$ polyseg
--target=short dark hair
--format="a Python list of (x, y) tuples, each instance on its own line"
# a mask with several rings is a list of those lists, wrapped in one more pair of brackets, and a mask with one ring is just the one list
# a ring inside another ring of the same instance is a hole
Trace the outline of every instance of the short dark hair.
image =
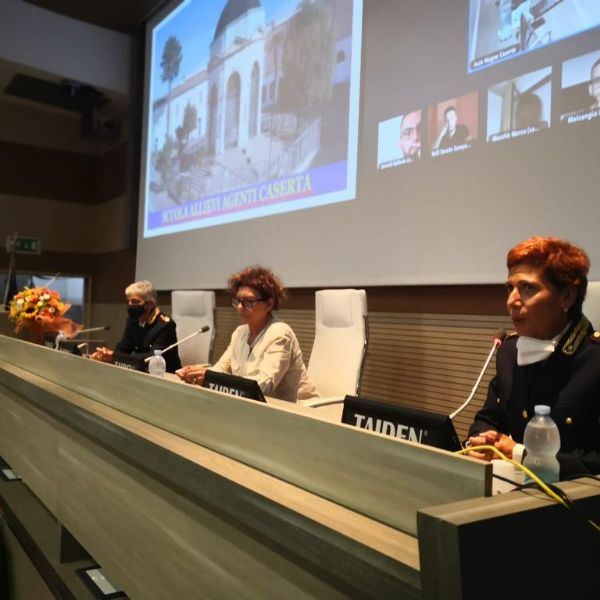
[(595, 61), (595, 62), (592, 66), (590, 72), (590, 81), (593, 77), (593, 73), (596, 68), (600, 66), (600, 57), (599, 59)]
[(259, 294), (262, 299), (274, 299), (273, 309), (278, 310), (281, 304), (287, 297), (287, 292), (281, 280), (275, 275), (271, 269), (257, 265), (253, 265), (231, 275), (228, 280), (227, 285), (227, 291), (233, 298), (241, 287), (249, 287), (255, 289)]
[(450, 106), (446, 108), (444, 112), (444, 117), (446, 117), (446, 116), (449, 112), (453, 111), (456, 113), (458, 112), (454, 106)]

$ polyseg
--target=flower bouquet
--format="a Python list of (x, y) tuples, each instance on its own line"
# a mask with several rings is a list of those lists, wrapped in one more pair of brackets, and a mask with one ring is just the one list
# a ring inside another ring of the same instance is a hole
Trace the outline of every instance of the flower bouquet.
[(13, 297), (10, 306), (9, 318), (15, 325), (15, 332), (19, 333), (24, 329), (29, 331), (34, 342), (43, 343), (44, 333), (62, 331), (67, 337), (71, 337), (80, 330), (82, 326), (77, 324), (64, 316), (70, 307), (70, 304), (62, 302), (60, 294), (53, 290), (43, 287), (25, 288)]

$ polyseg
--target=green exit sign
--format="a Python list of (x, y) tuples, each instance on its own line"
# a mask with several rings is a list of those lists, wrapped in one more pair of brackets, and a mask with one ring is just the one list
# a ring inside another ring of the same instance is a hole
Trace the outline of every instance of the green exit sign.
[(14, 248), (14, 253), (25, 254), (41, 254), (41, 239), (37, 238), (20, 236), (16, 237), (12, 236), (7, 236), (6, 248), (9, 253)]

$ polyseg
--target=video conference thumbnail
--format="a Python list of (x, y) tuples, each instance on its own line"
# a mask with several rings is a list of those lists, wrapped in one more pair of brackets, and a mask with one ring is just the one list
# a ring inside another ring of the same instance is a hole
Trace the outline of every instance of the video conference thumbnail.
[(600, 50), (565, 61), (562, 67), (562, 79), (560, 101), (561, 122), (572, 123), (591, 120), (600, 117)]
[(426, 131), (423, 125), (423, 110), (415, 110), (379, 123), (377, 164), (379, 170), (410, 164), (421, 158), (425, 147), (431, 150), (431, 156), (435, 157), (470, 149), (478, 138), (479, 116), (479, 92), (475, 91), (465, 95), (448, 99), (429, 108), (428, 112), (429, 134), (425, 137)]
[(422, 111), (416, 110), (379, 123), (377, 165), (380, 170), (411, 163), (421, 158)]
[[(379, 170), (409, 164), (425, 156), (434, 158), (471, 149), (480, 137), (490, 143), (528, 136), (550, 128), (555, 120), (570, 123), (593, 120), (600, 117), (600, 49), (589, 53), (533, 71), (492, 85), (487, 90), (487, 98), (483, 89), (438, 102), (422, 110), (417, 110), (379, 122), (377, 166)], [(489, 20), (492, 8), (499, 14), (501, 8), (510, 10), (512, 15), (518, 14), (520, 19), (533, 17), (544, 20), (535, 26), (541, 36), (542, 26), (554, 28), (543, 40), (546, 44), (600, 25), (600, 0), (593, 4), (585, 1), (576, 4), (567, 0), (556, 2), (535, 2), (512, 0), (507, 3), (502, 0), (470, 3), (472, 25), (475, 16), (482, 25), (486, 11)], [(553, 101), (553, 78), (556, 89), (561, 75), (562, 81)], [(518, 51), (534, 49), (535, 45)]]
[(507, 60), (526, 52), (532, 51), (593, 28), (600, 26), (600, 2), (596, 0), (470, 0), (469, 11), (469, 43), (468, 66), (469, 72), (485, 68), (501, 61)]
[(551, 81), (552, 67), (547, 67), (495, 85), (488, 89), (487, 138), (489, 142), (496, 142), (504, 140), (533, 134), (549, 127), (551, 123)]
[(479, 93), (475, 92), (441, 102), (429, 108), (429, 134), (428, 145), (431, 149), (431, 156), (435, 157), (456, 152), (460, 152), (472, 148), (473, 142), (477, 141)]

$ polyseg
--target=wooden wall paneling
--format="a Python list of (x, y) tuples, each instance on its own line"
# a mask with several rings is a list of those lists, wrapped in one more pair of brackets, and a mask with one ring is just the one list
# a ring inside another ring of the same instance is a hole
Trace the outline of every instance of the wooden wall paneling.
[[(361, 391), (365, 396), (391, 401), (448, 415), (461, 405), (468, 396), (490, 349), (493, 335), (497, 329), (509, 326), (509, 318), (466, 315), (449, 315), (370, 313), (370, 336)], [(460, 436), (465, 437), (475, 413), (484, 401), (488, 383), (496, 368), (491, 364), (471, 405), (456, 418), (455, 425)]]
[(41, 379), (46, 388), (52, 383), (65, 382), (73, 393), (80, 394), (254, 467), (292, 484), (414, 535), (416, 508), (445, 499), (449, 501), (486, 494), (489, 485), (487, 465), (482, 463), (397, 439), (320, 420), (317, 411), (283, 402), (273, 407), (200, 388), (132, 372), (0, 336), (1, 379), (9, 382), (15, 392), (31, 395), (33, 402), (42, 402), (40, 393), (28, 391), (29, 381)]
[[(64, 503), (58, 516), (76, 532), (84, 546), (98, 548), (97, 557), (110, 573), (119, 573), (119, 582), (131, 597), (186, 598), (193, 594), (204, 597), (249, 598), (283, 596), (344, 598), (332, 585), (319, 579), (230, 520), (196, 503), (125, 463), (113, 455), (77, 436), (69, 436), (62, 441), (64, 476), (62, 493), (70, 499)], [(103, 516), (97, 519), (92, 516), (99, 513)], [(152, 580), (152, 592), (147, 584)]]
[(7, 596), (2, 595), (4, 587), (0, 576), (0, 597), (18, 600), (41, 600), (48, 598), (91, 600), (97, 598), (87, 586), (77, 572), (81, 569), (87, 569), (98, 564), (90, 557), (80, 551), (63, 556), (61, 533), (66, 532), (56, 518), (23, 481), (0, 481), (0, 519), (4, 518), (0, 532), (7, 544), (6, 553), (8, 559), (6, 563), (9, 583), (12, 593)]
[[(134, 597), (155, 598), (194, 597), (388, 597), (440, 599), (475, 597), (489, 580), (489, 556), (479, 548), (481, 539), (494, 539), (500, 555), (510, 554), (516, 538), (538, 539), (550, 530), (573, 551), (561, 554), (551, 542), (530, 556), (535, 573), (547, 569), (567, 576), (528, 578), (523, 587), (529, 596), (593, 597), (598, 588), (597, 533), (583, 520), (538, 492), (526, 491), (485, 498), (476, 494), (465, 500), (444, 505), (445, 494), (433, 494), (438, 504), (418, 508), (418, 555), (415, 551), (414, 538), (306, 490), (248, 465), (252, 458), (239, 462), (170, 432), (172, 415), (189, 418), (178, 400), (184, 390), (197, 393), (194, 410), (201, 413), (205, 399), (215, 398), (214, 410), (232, 408), (220, 416), (245, 425), (260, 424), (267, 454), (274, 460), (281, 460), (283, 446), (275, 435), (280, 411), (291, 414), (304, 408), (292, 405), (280, 409), (179, 385), (2, 337), (0, 341), (0, 413), (8, 423), (0, 432), (0, 454), (9, 453), (34, 485), (43, 491), (53, 480), (36, 477), (29, 464), (52, 471), (57, 492), (56, 515), (107, 569), (108, 576)], [(330, 425), (331, 432), (345, 432), (362, 447), (349, 459), (364, 477), (375, 469), (388, 476), (388, 485), (374, 490), (376, 504), (384, 503), (398, 480), (405, 486), (402, 498), (394, 497), (388, 507), (390, 515), (433, 491), (424, 488), (438, 484), (463, 486), (483, 473), (489, 477), (489, 465), (342, 426)], [(600, 521), (600, 493), (592, 478), (560, 483), (586, 517)], [(317, 427), (311, 431), (301, 427), (297, 433), (308, 453), (316, 440), (326, 439), (333, 452), (320, 461), (331, 462), (353, 452), (352, 444), (341, 444), (341, 438)], [(505, 577), (497, 579), (489, 597), (502, 598), (513, 591), (514, 579)], [(145, 408), (143, 420), (130, 415), (132, 398)], [(391, 464), (378, 451), (404, 449)], [(115, 396), (114, 406), (91, 398), (102, 393)], [(291, 422), (284, 439), (292, 440), (301, 421)], [(353, 473), (339, 468), (331, 479), (339, 482)], [(158, 426), (151, 425), (158, 404), (164, 419)], [(406, 467), (417, 455), (422, 459), (418, 470)], [(290, 554), (288, 538), (302, 543)], [(36, 442), (22, 439), (33, 435), (42, 438)], [(276, 420), (255, 418), (262, 412)], [(246, 497), (246, 506), (233, 502)], [(213, 423), (199, 422), (210, 430)]]
[(20, 476), (26, 479), (36, 490), (36, 494), (48, 509), (55, 515), (57, 508), (57, 494), (56, 481), (52, 472), (49, 467), (57, 462), (58, 445), (57, 440), (58, 434), (57, 430), (48, 431), (45, 415), (39, 411), (29, 412), (24, 412), (19, 403), (19, 396), (13, 391), (0, 385), (0, 437), (3, 442), (2, 456)]
[[(59, 500), (53, 512), (106, 569), (113, 583), (127, 591), (130, 597), (151, 598), (186, 598), (196, 594), (207, 597), (273, 597), (280, 592), (283, 596), (344, 598), (335, 588), (291, 561), (232, 521), (189, 499), (119, 458), (112, 449), (105, 449), (57, 422), (15, 397), (6, 400), (2, 389), (3, 411), (10, 407), (12, 415), (17, 415), (21, 421), (40, 420), (35, 432), (40, 444), (48, 443), (50, 451), (47, 455), (33, 454), (23, 444), (33, 432), (16, 430), (13, 437), (2, 440), (2, 453), (11, 443), (22, 450), (21, 458), (13, 456), (14, 464), (22, 468), (25, 461), (34, 461), (52, 478)], [(26, 468), (24, 478), (37, 494), (40, 488)]]
[[(2, 346), (17, 349), (0, 367), (2, 414), (17, 415), (21, 424), (38, 419), (41, 425), (33, 433), (53, 451), (42, 454), (18, 441), (31, 433), (9, 421), (9, 435), (0, 437), (0, 453), (16, 448), (11, 457), (17, 470), (29, 461), (41, 464), (57, 491), (56, 516), (107, 570), (110, 579), (136, 597), (189, 597), (190, 590), (202, 590), (205, 596), (261, 597), (286, 594), (295, 597), (347, 597), (355, 585), (362, 590), (361, 597), (402, 597), (419, 598), (418, 559), (414, 538), (272, 476), (223, 456), (166, 431), (172, 428), (163, 422), (158, 428), (148, 423), (153, 420), (152, 405), (165, 402), (169, 413), (189, 419), (177, 401), (178, 392), (201, 391), (177, 383), (163, 388), (164, 381), (4, 338)], [(385, 495), (392, 495), (388, 515), (402, 510), (392, 491), (397, 482), (411, 483), (411, 489), (400, 496), (411, 507), (421, 491), (426, 496), (436, 487), (476, 487), (476, 473), (484, 475), (484, 465), (354, 429), (323, 424), (362, 440), (356, 456), (349, 456), (361, 479), (371, 477), (371, 458), (382, 470), (389, 470), (388, 458), (372, 450), (378, 446), (406, 450), (406, 465), (393, 469), (396, 478), (383, 480)], [(233, 413), (225, 420), (235, 420), (246, 436), (224, 436), (231, 442), (246, 443), (252, 422), (260, 423), (269, 463), (275, 458), (285, 460), (286, 451), (277, 438), (277, 425), (266, 418), (250, 418), (241, 407), (275, 416), (278, 410), (234, 398)], [(128, 380), (141, 394), (146, 408), (142, 421), (79, 393), (102, 387), (104, 393), (116, 394), (114, 405), (131, 412), (126, 400), (134, 390), (123, 383)], [(292, 424), (282, 432), (289, 444), (296, 431), (306, 449), (319, 447), (309, 440), (331, 437), (333, 454), (318, 461), (344, 460), (348, 452), (335, 453), (341, 440)], [(188, 461), (231, 480), (235, 487), (229, 489), (194, 472)], [(220, 515), (234, 499), (248, 492), (266, 497), (249, 499), (230, 519)], [(142, 438), (169, 451), (161, 458), (135, 438)], [(297, 543), (295, 559), (269, 541), (278, 537), (286, 548)], [(43, 377), (12, 365), (27, 356), (26, 367), (38, 372), (44, 357)], [(213, 408), (225, 408), (228, 399), (210, 391), (217, 401)], [(238, 519), (263, 532), (266, 538), (236, 524)], [(200, 394), (195, 401), (195, 412), (204, 413)], [(411, 454), (426, 459), (412, 469)], [(363, 512), (378, 512), (380, 500)], [(296, 451), (295, 465), (299, 469), (304, 461)], [(253, 463), (253, 457), (245, 453), (243, 463)], [(25, 468), (27, 483), (37, 484)], [(432, 498), (449, 497), (438, 489)], [(201, 421), (209, 430), (214, 424), (205, 418)], [(353, 500), (353, 494), (345, 494), (344, 505)], [(101, 381), (89, 376), (94, 372), (103, 374)], [(265, 520), (279, 521), (270, 525), (265, 529)], [(426, 486), (415, 481), (424, 476)], [(449, 466), (454, 476), (444, 474)], [(117, 372), (121, 382), (112, 380)], [(293, 411), (303, 408), (286, 405)], [(83, 370), (81, 378), (73, 372)]]
[[(369, 313), (369, 342), (362, 378), (361, 393), (367, 397), (388, 401), (449, 415), (466, 400), (491, 348), (493, 336), (498, 329), (509, 329), (511, 325), (509, 318), (492, 316), (386, 313)], [(279, 317), (293, 328), (299, 340), (305, 363), (309, 362), (314, 336), (314, 310), (284, 309), (279, 312)], [(476, 412), (484, 402), (488, 385), (495, 372), (495, 361), (491, 362), (471, 404), (456, 418), (455, 426), (460, 437), (465, 437)], [(234, 309), (217, 307), (217, 333), (214, 356), (216, 361), (226, 347), (232, 331), (239, 323)]]
[(36, 570), (33, 564), (21, 545), (8, 526), (1, 524), (0, 533), (5, 549), (4, 565), (8, 581), (0, 581), (0, 593), (4, 593), (5, 588), (9, 588), (6, 593), (16, 599), (54, 600), (56, 597), (51, 591), (40, 574)]
[[(483, 588), (488, 600), (501, 600), (508, 597), (529, 598), (556, 598), (583, 599), (597, 597), (600, 583), (598, 531), (593, 529), (587, 519), (600, 522), (600, 487), (597, 480), (584, 478), (558, 484), (573, 502), (571, 510), (564, 508), (537, 489), (498, 495), (481, 501), (473, 500), (424, 509), (418, 514), (419, 542), (422, 573), (429, 572), (432, 576), (422, 578), (423, 600), (460, 600), (479, 597)], [(518, 576), (513, 568), (505, 564), (497, 568), (490, 568), (489, 562), (498, 556), (511, 556), (515, 547), (515, 540), (520, 540), (527, 561), (526, 574)], [(480, 540), (493, 540), (494, 551), (481, 551)], [(535, 550), (524, 550), (533, 543)]]
[[(459, 315), (371, 313), (369, 317), (369, 343), (363, 373), (361, 392), (365, 396), (447, 414), (459, 407), (468, 396), (489, 351), (493, 334), (500, 328), (510, 329), (510, 318), (470, 315)], [(314, 311), (306, 309), (282, 309), (278, 317), (291, 325), (297, 335), (306, 365), (309, 361), (314, 337)], [(235, 309), (220, 305), (216, 311), (216, 334), (213, 358), (215, 363), (227, 347), (232, 333), (239, 323)], [(456, 418), (455, 425), (460, 437), (465, 437), (476, 412), (484, 401), (488, 384), (495, 372), (495, 362), (493, 359), (472, 403)], [(121, 327), (114, 334), (121, 336)]]

